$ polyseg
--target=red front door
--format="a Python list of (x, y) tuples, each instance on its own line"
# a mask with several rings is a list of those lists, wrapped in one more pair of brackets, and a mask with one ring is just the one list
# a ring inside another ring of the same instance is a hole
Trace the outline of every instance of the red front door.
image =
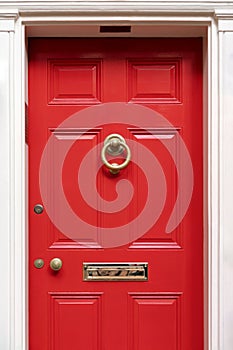
[[(28, 129), (29, 165), (29, 350), (203, 350), (203, 239), (202, 116), (202, 42), (200, 38), (186, 39), (158, 39), (116, 38), (86, 39), (29, 39), (29, 122)], [(123, 166), (117, 174), (112, 174), (109, 169), (112, 163)], [(105, 159), (107, 166), (103, 164), (102, 155)]]

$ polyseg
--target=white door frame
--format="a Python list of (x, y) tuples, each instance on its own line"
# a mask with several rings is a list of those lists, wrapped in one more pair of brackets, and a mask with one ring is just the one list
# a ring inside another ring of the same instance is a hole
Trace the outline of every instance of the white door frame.
[[(231, 320), (225, 316), (223, 280), (224, 264), (224, 248), (223, 233), (227, 234), (231, 223), (226, 217), (225, 222), (222, 213), (226, 205), (223, 198), (229, 193), (230, 178), (226, 181), (223, 170), (225, 162), (230, 159), (225, 157), (224, 152), (229, 146), (229, 142), (223, 140), (229, 127), (228, 123), (222, 124), (221, 120), (228, 112), (227, 107), (223, 108), (224, 91), (225, 87), (222, 51), (224, 43), (224, 33), (233, 31), (232, 11), (211, 10), (209, 3), (189, 2), (177, 3), (168, 10), (167, 3), (127, 1), (105, 1), (85, 2), (75, 6), (73, 1), (68, 7), (68, 2), (62, 2), (55, 13), (53, 2), (45, 0), (41, 2), (30, 1), (19, 4), (19, 9), (12, 5), (7, 9), (0, 4), (0, 46), (5, 49), (0, 59), (0, 73), (4, 73), (0, 83), (0, 87), (5, 95), (0, 96), (1, 107), (4, 115), (0, 130), (0, 146), (3, 150), (0, 163), (6, 165), (1, 175), (0, 193), (2, 200), (0, 205), (1, 221), (3, 229), (2, 242), (0, 246), (0, 274), (6, 283), (1, 288), (2, 298), (0, 298), (0, 328), (5, 333), (0, 342), (0, 348), (6, 350), (28, 350), (27, 345), (27, 206), (27, 148), (25, 144), (25, 110), (27, 73), (26, 64), (27, 52), (25, 42), (25, 27), (38, 26), (49, 34), (53, 25), (84, 25), (113, 23), (118, 24), (163, 25), (170, 29), (170, 36), (174, 35), (174, 27), (181, 26), (190, 27), (190, 36), (196, 26), (206, 27), (204, 58), (204, 108), (205, 198), (205, 284), (205, 350), (231, 350), (232, 346), (231, 338), (223, 333), (223, 321), (231, 326)], [(233, 311), (233, 303), (226, 306)]]

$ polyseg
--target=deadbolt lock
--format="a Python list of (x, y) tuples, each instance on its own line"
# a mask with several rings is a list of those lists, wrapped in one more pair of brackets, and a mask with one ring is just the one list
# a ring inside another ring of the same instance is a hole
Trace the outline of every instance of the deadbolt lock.
[(37, 214), (41, 214), (42, 213), (44, 209), (42, 205), (40, 204), (36, 204), (34, 207), (34, 212)]
[(40, 258), (39, 258), (35, 260), (34, 261), (34, 265), (37, 269), (41, 269), (44, 265), (44, 260)]

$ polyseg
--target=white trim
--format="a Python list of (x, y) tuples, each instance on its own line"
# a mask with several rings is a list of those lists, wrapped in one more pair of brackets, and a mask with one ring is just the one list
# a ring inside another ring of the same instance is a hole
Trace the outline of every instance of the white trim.
[(222, 349), (220, 345), (221, 341), (220, 336), (221, 328), (219, 312), (220, 312), (219, 295), (220, 282), (219, 271), (219, 131), (218, 108), (218, 95), (219, 91), (218, 80), (218, 47), (217, 26), (213, 20), (211, 28), (209, 28), (209, 44), (208, 51), (209, 62), (208, 83), (209, 87), (208, 106), (208, 293), (208, 331), (209, 349), (214, 350), (218, 350)]
[(223, 324), (224, 314), (224, 305), (223, 294), (224, 296), (223, 290), (224, 286), (223, 273), (223, 248), (224, 242), (223, 238), (221, 239), (223, 236), (222, 224), (223, 220), (222, 212), (223, 198), (222, 199), (223, 192), (223, 188), (222, 184), (223, 174), (222, 170), (223, 166), (223, 158), (224, 160), (223, 153), (223, 102), (222, 104), (223, 98), (222, 94), (223, 88), (223, 67), (222, 65), (223, 61), (222, 42), (222, 38), (223, 34), (221, 31), (218, 36), (219, 40), (218, 50), (219, 72), (219, 90), (218, 99), (219, 103), (218, 107), (219, 117), (219, 168), (219, 211), (218, 215), (219, 217), (219, 224), (218, 228), (219, 232), (219, 241), (218, 239), (219, 247), (218, 246), (219, 254), (219, 282), (218, 280), (219, 286), (219, 314), (220, 312), (219, 318), (222, 322), (222, 327), (219, 327), (220, 337), (221, 342), (220, 345), (221, 349), (224, 349), (224, 328)]
[(25, 159), (25, 112), (24, 108), (25, 94), (25, 52), (24, 39), (25, 33), (24, 28), (18, 20), (15, 27), (15, 38), (14, 47), (15, 51), (13, 64), (14, 70), (14, 92), (13, 90), (14, 102), (12, 108), (14, 108), (14, 121), (11, 129), (12, 151), (12, 169), (14, 169), (14, 180), (12, 184), (14, 188), (12, 196), (12, 205), (11, 210), (14, 215), (14, 232), (12, 232), (12, 249), (14, 249), (14, 255), (12, 263), (13, 267), (12, 273), (14, 277), (15, 285), (12, 285), (12, 301), (14, 301), (14, 316), (12, 320), (12, 326), (11, 330), (12, 334), (12, 349), (26, 349), (26, 296), (27, 264), (26, 245), (27, 241), (26, 232), (26, 203), (25, 199), (26, 193), (25, 182), (26, 178), (25, 169), (26, 164)]
[(0, 30), (1, 32), (5, 32), (14, 31), (15, 23), (15, 21), (11, 19), (8, 20), (7, 18), (6, 20), (2, 21), (4, 20), (0, 21)]
[(233, 9), (217, 9), (215, 12), (215, 18), (217, 19), (218, 23), (218, 30), (221, 31), (233, 31)]
[(207, 0), (203, 1), (199, 0), (163, 0), (165, 1), (149, 0), (145, 1), (139, 0), (102, 0), (80, 1), (76, 0), (72, 1), (58, 0), (42, 0), (22, 1), (6, 0), (1, 2), (1, 7), (6, 8), (18, 8), (23, 15), (24, 12), (29, 13), (34, 13), (43, 12), (52, 15), (62, 12), (67, 14), (77, 12), (82, 13), (87, 12), (91, 13), (98, 12), (107, 13), (108, 11), (111, 16), (115, 11), (144, 13), (148, 12), (156, 12), (177, 14), (180, 13), (196, 12), (198, 15), (205, 12), (214, 13), (215, 9), (232, 8), (232, 5), (223, 0)]
[(220, 41), (219, 46), (220, 59), (219, 60), (221, 68), (220, 75), (220, 106), (219, 115), (221, 124), (220, 133), (220, 153), (222, 156), (220, 166), (220, 191), (221, 195), (220, 200), (220, 237), (224, 237), (220, 241), (221, 264), (220, 265), (221, 281), (220, 298), (222, 314), (221, 313), (222, 325), (222, 345), (223, 349), (228, 349), (229, 345), (233, 343), (233, 334), (232, 330), (233, 312), (232, 294), (233, 286), (232, 272), (233, 268), (233, 256), (232, 252), (233, 242), (232, 229), (233, 225), (232, 204), (233, 188), (232, 184), (233, 174), (232, 157), (233, 141), (232, 137), (233, 131), (232, 104), (233, 96), (233, 76), (232, 72), (233, 38), (232, 27), (231, 30), (227, 32), (221, 32), (219, 36)]
[(19, 13), (17, 9), (6, 9), (8, 10), (2, 9), (0, 7), (0, 18), (3, 19), (15, 19), (15, 20), (19, 17)]
[(7, 12), (3, 11), (0, 8), (0, 32), (7, 32), (14, 31), (15, 23), (15, 21), (18, 17), (18, 11), (16, 10), (8, 10)]
[(1, 287), (0, 310), (1, 308), (0, 321), (0, 327), (1, 331), (5, 336), (0, 336), (0, 348), (5, 349), (9, 349), (10, 336), (9, 332), (10, 328), (10, 323), (9, 306), (11, 302), (10, 299), (10, 277), (9, 279), (10, 271), (10, 240), (9, 233), (11, 228), (10, 209), (10, 163), (10, 144), (9, 135), (10, 125), (9, 121), (10, 113), (9, 109), (10, 101), (10, 93), (9, 80), (10, 64), (9, 60), (10, 46), (9, 34), (5, 32), (0, 32), (0, 45), (2, 50), (0, 57), (0, 108), (1, 112), (0, 125), (0, 162), (5, 165), (2, 167), (0, 175), (1, 179), (0, 184), (0, 196), (2, 203), (1, 202), (0, 219), (2, 232), (1, 233), (0, 258), (0, 277), (3, 282)]
[[(42, 1), (20, 2), (6, 1), (1, 3), (0, 7), (7, 6), (16, 6), (19, 10), (20, 14), (15, 27), (15, 33), (9, 33), (9, 75), (6, 79), (10, 84), (8, 97), (10, 109), (6, 114), (8, 120), (7, 129), (10, 134), (10, 141), (5, 134), (2, 141), (8, 147), (5, 151), (5, 157), (11, 161), (4, 174), (4, 179), (9, 179), (8, 186), (2, 197), (6, 199), (7, 207), (3, 212), (6, 238), (0, 252), (0, 260), (2, 250), (6, 248), (10, 249), (10, 264), (7, 260), (6, 269), (10, 266), (10, 278), (6, 278), (6, 289), (10, 285), (10, 312), (4, 309), (0, 314), (0, 322), (5, 322), (10, 317), (8, 332), (5, 337), (10, 336), (11, 341), (2, 342), (4, 350), (27, 350), (26, 322), (26, 281), (27, 277), (26, 232), (25, 168), (26, 164), (24, 138), (24, 121), (25, 81), (26, 77), (25, 64), (24, 25), (83, 25), (106, 23), (125, 23), (145, 25), (151, 24), (174, 26), (182, 24), (206, 26), (208, 30), (208, 79), (205, 84), (208, 90), (208, 175), (208, 191), (207, 195), (208, 209), (208, 274), (206, 278), (208, 300), (208, 319), (207, 336), (208, 350), (223, 350), (223, 342), (222, 338), (223, 327), (222, 322), (223, 304), (221, 300), (223, 282), (220, 277), (223, 269), (222, 260), (222, 236), (220, 236), (220, 197), (219, 158), (220, 154), (218, 97), (219, 93), (218, 74), (219, 59), (218, 54), (218, 28), (214, 18), (213, 9), (220, 6), (223, 2), (176, 1), (160, 2), (150, 1), (146, 2), (136, 1), (107, 1), (77, 2), (52, 1), (40, 0)], [(17, 14), (9, 20), (16, 21), (18, 11), (13, 12)], [(0, 22), (4, 13), (4, 9), (0, 13)], [(54, 12), (55, 2), (58, 13)], [(12, 22), (8, 29), (12, 30)], [(224, 350), (231, 350), (231, 348), (224, 348)], [(112, 10), (117, 11), (113, 15)], [(9, 9), (5, 12), (9, 14)], [(198, 9), (201, 13), (197, 13)]]
[(228, 31), (233, 31), (233, 19), (227, 19), (229, 20), (223, 19), (219, 19), (218, 23), (218, 27), (219, 31), (223, 32), (227, 31), (230, 32)]

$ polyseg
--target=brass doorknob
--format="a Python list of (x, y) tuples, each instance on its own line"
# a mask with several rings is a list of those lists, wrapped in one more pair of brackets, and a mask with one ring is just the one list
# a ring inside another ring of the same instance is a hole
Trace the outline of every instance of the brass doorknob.
[(53, 258), (50, 262), (50, 266), (52, 270), (57, 271), (59, 271), (61, 269), (62, 265), (62, 260), (59, 258)]

